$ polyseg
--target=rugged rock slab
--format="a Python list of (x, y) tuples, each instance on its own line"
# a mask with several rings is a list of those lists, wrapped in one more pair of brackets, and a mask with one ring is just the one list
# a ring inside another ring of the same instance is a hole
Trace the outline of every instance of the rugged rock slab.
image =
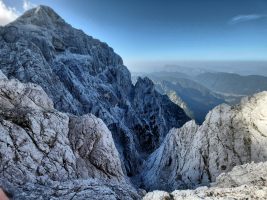
[(250, 97), (244, 98), (239, 106), (230, 106), (223, 104), (218, 106), (209, 112), (203, 124), (199, 127), (193, 122), (189, 122), (179, 129), (174, 129), (170, 131), (161, 147), (156, 150), (149, 158), (145, 166), (142, 178), (147, 189), (157, 189), (172, 190), (182, 188), (188, 188), (195, 187), (199, 185), (207, 185), (215, 180), (218, 175), (222, 173), (230, 170), (235, 166), (254, 161), (258, 162), (267, 160), (267, 92), (263, 92)]
[(80, 30), (74, 29), (68, 24), (50, 8), (45, 6), (40, 6), (28, 11), (15, 21), (0, 29), (0, 68), (8, 78), (16, 78), (23, 82), (32, 82), (41, 86), (53, 101), (56, 109), (61, 111), (79, 115), (91, 113), (102, 119), (111, 131), (115, 140), (116, 145), (120, 153), (124, 172), (131, 176), (137, 173), (142, 162), (142, 155), (146, 155), (157, 148), (168, 131), (173, 127), (180, 127), (189, 119), (182, 110), (167, 98), (158, 94), (151, 82), (145, 79), (140, 79), (136, 85), (132, 85), (129, 71), (123, 64), (121, 57), (116, 54), (108, 45), (87, 35)]
[(240, 166), (234, 167), (233, 170), (227, 173), (222, 173), (217, 179), (216, 177), (216, 182), (212, 184), (212, 187), (201, 187), (194, 190), (177, 190), (169, 194), (169, 193), (161, 191), (156, 191), (148, 193), (143, 199), (146, 200), (161, 200), (172, 199), (176, 200), (203, 199), (211, 200), (236, 199), (266, 199), (267, 195), (267, 162), (262, 163), (257, 163), (247, 164)]
[(114, 199), (125, 196), (130, 199), (138, 199), (139, 196), (136, 191), (131, 185), (123, 173), (118, 152), (115, 146), (111, 133), (106, 126), (103, 121), (91, 114), (84, 115), (79, 117), (59, 112), (54, 109), (52, 100), (46, 94), (41, 87), (35, 84), (29, 83), (24, 84), (15, 79), (9, 80), (0, 73), (0, 172), (1, 185), (9, 184), (14, 188), (16, 199), (41, 199), (48, 199), (48, 197), (55, 199), (83, 199), (92, 195), (96, 199)]
[(88, 199), (97, 200), (101, 199), (106, 200), (122, 200), (126, 199), (133, 200), (140, 199), (140, 196), (136, 192), (131, 186), (113, 183), (109, 183), (94, 179), (79, 180), (80, 179), (61, 182), (57, 181), (51, 181), (44, 184), (32, 183), (27, 183), (22, 186), (20, 185), (14, 185), (10, 183), (5, 180), (0, 180), (0, 184), (7, 189), (7, 192), (12, 195), (13, 199), (18, 200), (23, 200), (27, 199), (32, 200), (36, 199), (45, 200), (81, 200)]
[[(88, 114), (78, 117), (74, 116), (70, 116), (69, 125), (69, 132), (68, 137), (76, 158), (76, 166), (79, 173), (79, 177), (86, 178), (90, 177), (102, 179), (100, 178), (110, 179), (115, 178), (118, 180), (123, 180), (124, 176), (123, 174), (118, 152), (114, 144), (111, 132), (107, 128), (103, 121), (97, 118), (93, 114)], [(101, 173), (98, 172), (101, 171)]]

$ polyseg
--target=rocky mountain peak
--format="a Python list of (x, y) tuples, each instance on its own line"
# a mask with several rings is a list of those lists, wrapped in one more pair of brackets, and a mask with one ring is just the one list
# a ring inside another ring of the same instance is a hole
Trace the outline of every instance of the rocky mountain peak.
[(121, 57), (115, 53), (113, 49), (106, 44), (69, 25), (57, 14), (50, 8), (43, 5), (28, 11), (14, 22), (0, 29), (0, 68), (7, 78), (15, 78), (23, 82), (31, 82), (40, 85), (52, 100), (56, 109), (60, 111), (80, 115), (91, 113), (102, 119), (112, 133), (121, 158), (123, 171), (130, 176), (137, 174), (145, 155), (157, 148), (169, 130), (173, 127), (180, 127), (189, 119), (181, 108), (173, 103), (166, 97), (155, 91), (152, 81), (147, 78), (140, 79), (135, 88), (132, 84), (129, 70), (123, 64)]
[(149, 77), (143, 77), (145, 78), (138, 77), (137, 81), (135, 85), (136, 88), (141, 88), (145, 89), (146, 87), (146, 90), (154, 90), (155, 88), (154, 84), (151, 79), (147, 78)]
[(30, 24), (43, 27), (44, 27), (63, 26), (68, 24), (53, 10), (53, 9), (47, 6), (41, 5), (39, 6), (34, 8), (27, 11), (15, 21), (24, 24)]

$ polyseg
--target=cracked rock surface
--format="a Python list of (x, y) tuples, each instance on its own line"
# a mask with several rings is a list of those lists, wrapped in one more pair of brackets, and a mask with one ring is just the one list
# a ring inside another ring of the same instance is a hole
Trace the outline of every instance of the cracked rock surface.
[(182, 128), (176, 129), (172, 129), (166, 137), (163, 143), (148, 159), (145, 165), (142, 178), (147, 190), (159, 189), (171, 191), (176, 189), (193, 188), (200, 185), (209, 185), (209, 183), (214, 181), (219, 174), (229, 171), (235, 166), (240, 165), (254, 161), (258, 162), (267, 160), (267, 92), (262, 92), (249, 97), (244, 98), (239, 106), (229, 106), (225, 104), (220, 105), (210, 111), (202, 125), (198, 126), (192, 121), (185, 124)]
[(46, 94), (40, 86), (30, 83), (25, 84), (15, 79), (8, 80), (1, 72), (0, 75), (0, 173), (1, 185), (9, 184), (8, 188), (14, 188), (14, 192), (16, 199), (37, 199), (35, 198), (52, 199), (83, 199), (93, 195), (97, 198), (104, 199), (115, 199), (124, 196), (130, 199), (136, 199), (140, 197), (124, 175), (118, 152), (113, 141), (112, 135), (106, 126), (103, 121), (91, 114), (80, 116), (62, 113), (54, 109), (52, 100)]
[(200, 187), (194, 190), (176, 190), (172, 193), (168, 193), (163, 191), (154, 191), (147, 194), (143, 199), (146, 200), (164, 200), (168, 199), (179, 200), (198, 200), (202, 199), (209, 200), (222, 200), (229, 199), (233, 200), (254, 199), (266, 199), (267, 195), (267, 162), (261, 162), (259, 163), (252, 163), (234, 167), (233, 170), (227, 173), (222, 173), (217, 179), (216, 177), (216, 182), (212, 184), (211, 188), (205, 187)]

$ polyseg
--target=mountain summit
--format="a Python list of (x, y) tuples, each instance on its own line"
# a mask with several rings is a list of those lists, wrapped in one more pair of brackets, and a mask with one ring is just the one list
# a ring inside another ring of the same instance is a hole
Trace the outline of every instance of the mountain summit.
[(48, 27), (50, 28), (56, 26), (67, 26), (66, 22), (51, 8), (47, 6), (41, 5), (37, 7), (29, 10), (27, 11), (15, 21), (24, 24), (30, 24), (42, 27)]

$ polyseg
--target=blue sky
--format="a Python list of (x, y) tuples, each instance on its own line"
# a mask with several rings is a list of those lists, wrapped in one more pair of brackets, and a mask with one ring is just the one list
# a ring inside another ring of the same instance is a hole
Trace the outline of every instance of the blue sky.
[(125, 63), (131, 66), (138, 62), (147, 61), (159, 61), (163, 62), (185, 60), (223, 60), (267, 60), (267, 0), (87, 0), (83, 1), (79, 0), (34, 0), (28, 1), (24, 0), (0, 0), (8, 8), (12, 8), (19, 14), (31, 6), (41, 4), (50, 6), (69, 23), (75, 27), (83, 30), (88, 34), (109, 44), (117, 53), (121, 55)]

